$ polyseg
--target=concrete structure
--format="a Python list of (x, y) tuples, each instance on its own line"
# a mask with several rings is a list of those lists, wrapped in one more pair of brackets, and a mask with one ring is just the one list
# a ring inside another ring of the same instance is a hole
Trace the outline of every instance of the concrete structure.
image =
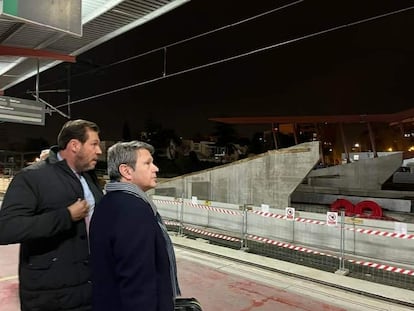
[[(395, 175), (397, 170), (401, 167), (403, 160), (403, 152), (395, 152), (384, 154), (376, 158), (368, 158), (353, 162), (335, 166), (310, 171), (307, 177), (307, 183), (299, 185), (291, 196), (291, 201), (302, 203), (329, 205), (339, 198), (347, 200), (354, 204), (366, 200), (374, 201), (385, 210), (399, 212), (413, 212), (412, 200), (414, 197), (414, 191), (408, 191), (381, 190), (382, 186), (390, 177)], [(406, 173), (408, 176), (412, 173)]]
[(319, 142), (308, 142), (284, 149), (269, 151), (259, 155), (195, 173), (184, 175), (161, 183), (155, 191), (156, 194), (189, 198), (195, 196), (200, 199), (239, 204), (268, 204), (276, 208), (284, 208), (290, 205), (290, 195), (304, 179), (319, 160)]
[(354, 204), (364, 200), (372, 200), (389, 211), (408, 212), (412, 211), (412, 199), (414, 195), (414, 191), (395, 191), (381, 190), (382, 184), (389, 179), (401, 165), (403, 160), (402, 152), (397, 152), (375, 158), (365, 159), (358, 161), (326, 168), (314, 169), (320, 158), (319, 142), (314, 141), (297, 145), (289, 148), (270, 151), (250, 158), (237, 161), (210, 169), (181, 176), (161, 182), (151, 194), (188, 198), (195, 197), (199, 199), (243, 205), (250, 204), (258, 206), (266, 204), (273, 208), (284, 208), (290, 206), (292, 202), (324, 205), (328, 206), (339, 198), (347, 199)]
[(402, 152), (396, 152), (374, 158), (366, 158), (354, 162), (315, 170), (311, 171), (307, 177), (309, 185), (313, 186), (349, 189), (381, 190), (382, 185), (402, 164), (403, 159)]

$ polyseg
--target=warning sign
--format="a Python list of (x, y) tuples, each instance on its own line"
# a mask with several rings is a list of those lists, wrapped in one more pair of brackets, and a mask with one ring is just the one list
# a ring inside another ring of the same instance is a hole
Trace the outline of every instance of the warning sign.
[(286, 214), (286, 219), (290, 220), (294, 220), (295, 216), (295, 209), (291, 207), (287, 207), (285, 210)]
[(326, 221), (328, 226), (336, 226), (338, 222), (338, 213), (336, 212), (327, 212), (327, 221)]

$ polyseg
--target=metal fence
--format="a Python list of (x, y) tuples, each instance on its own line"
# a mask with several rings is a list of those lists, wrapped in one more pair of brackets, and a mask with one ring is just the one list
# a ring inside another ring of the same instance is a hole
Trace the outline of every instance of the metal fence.
[[(328, 214), (302, 212), (298, 215), (291, 207), (284, 210), (267, 210), (267, 208), (246, 205), (240, 206), (223, 203), (157, 196), (152, 198), (167, 222), (169, 229), (191, 237), (207, 239), (211, 243), (246, 251), (327, 271), (339, 273), (384, 284), (414, 290), (414, 268), (412, 258), (414, 247), (414, 224), (396, 224), (395, 222), (353, 218), (337, 215), (336, 221), (328, 220)], [(395, 228), (404, 228), (398, 233)]]

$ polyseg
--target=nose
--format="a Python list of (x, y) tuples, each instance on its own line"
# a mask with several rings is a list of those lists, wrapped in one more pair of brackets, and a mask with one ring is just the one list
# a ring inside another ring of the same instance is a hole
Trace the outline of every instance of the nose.
[(102, 150), (100, 146), (98, 146), (97, 149), (96, 153), (99, 155), (102, 154)]

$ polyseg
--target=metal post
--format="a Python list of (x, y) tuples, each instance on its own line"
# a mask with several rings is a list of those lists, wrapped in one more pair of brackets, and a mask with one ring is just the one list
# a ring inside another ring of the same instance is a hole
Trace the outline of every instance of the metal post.
[(184, 215), (184, 193), (182, 193), (181, 200), (180, 212), (179, 217), (179, 235), (183, 236), (183, 229), (184, 223), (183, 225)]
[(344, 215), (345, 213), (343, 209), (341, 211), (341, 221), (340, 240), (340, 264), (339, 269), (342, 270), (344, 269), (344, 251), (345, 243), (344, 238), (345, 234), (344, 229)]
[(68, 64), (67, 69), (67, 104), (68, 104), (67, 108), (67, 112), (69, 119), (71, 116), (71, 103), (70, 105), (71, 99), (71, 66), (72, 65)]
[(349, 274), (349, 270), (345, 268), (345, 260), (344, 256), (345, 248), (345, 209), (341, 208), (340, 212), (341, 216), (340, 229), (340, 252), (339, 269), (334, 273), (338, 274), (345, 275)]
[(41, 60), (37, 59), (37, 65), (36, 69), (37, 67), (36, 80), (36, 86), (35, 84), (36, 92), (36, 98), (38, 103), (39, 101), (39, 85), (40, 69), (40, 61)]
[(246, 250), (248, 249), (247, 242), (247, 211), (248, 209), (247, 204), (245, 204), (241, 207), (243, 214), (243, 219), (241, 229), (241, 250)]
[(163, 76), (164, 78), (167, 74), (167, 47), (164, 47), (163, 52), (164, 50), (164, 54), (163, 57), (164, 55), (163, 70)]
[(278, 148), (278, 144), (276, 135), (275, 130), (275, 125), (276, 127), (275, 123), (273, 123), (271, 124), (272, 128), (271, 131), (274, 144), (276, 150), (280, 149)]
[(346, 162), (349, 163), (351, 162), (350, 159), (349, 151), (348, 151), (346, 138), (345, 137), (344, 129), (343, 128), (343, 124), (341, 123), (339, 123), (340, 131), (343, 144), (345, 156), (346, 158)]
[(295, 144), (296, 146), (299, 142), (297, 133), (298, 131), (298, 127), (297, 123), (293, 123), (293, 131)]
[(370, 122), (367, 122), (367, 126), (368, 126), (370, 140), (372, 148), (374, 154), (374, 158), (378, 158), (377, 149), (376, 151), (375, 137), (372, 129), (371, 124)]

